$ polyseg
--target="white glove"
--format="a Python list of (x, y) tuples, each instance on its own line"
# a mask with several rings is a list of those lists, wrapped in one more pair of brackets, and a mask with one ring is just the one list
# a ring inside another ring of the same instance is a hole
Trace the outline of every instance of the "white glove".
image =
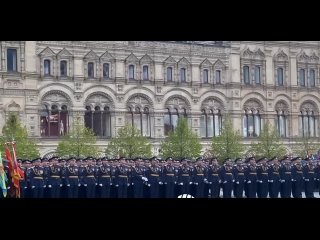
[(67, 184), (67, 187), (70, 187), (70, 184)]
[(232, 182), (235, 182), (235, 180), (232, 180)]
[(219, 180), (219, 183), (221, 183), (221, 180)]
[(167, 182), (163, 183), (166, 185), (167, 185)]
[(134, 184), (135, 183), (130, 184), (133, 186)]
[(102, 187), (103, 185), (104, 184), (100, 184), (98, 185)]
[(281, 183), (284, 183), (286, 181), (284, 180), (280, 180)]
[(161, 182), (158, 183), (161, 185), (163, 185), (163, 183)]
[(148, 184), (146, 185), (149, 187), (152, 185)]
[(25, 190), (27, 187), (24, 187)]
[(84, 184), (85, 188), (87, 185), (88, 184)]
[(79, 188), (81, 185), (82, 184), (78, 184)]
[(189, 184), (193, 184), (193, 182), (189, 182)]
[(98, 184), (99, 183), (95, 183), (96, 187)]
[(236, 184), (239, 184), (239, 181), (237, 181)]
[(183, 185), (183, 183), (178, 184), (181, 185)]
[(46, 185), (42, 186), (45, 188), (46, 188)]
[(309, 179), (305, 179), (305, 181), (309, 182)]
[(224, 184), (228, 182), (226, 181), (223, 182)]
[(48, 185), (49, 188), (53, 187), (51, 186), (53, 185)]
[(117, 184), (114, 186), (119, 187), (119, 185)]
[(64, 185), (60, 184), (60, 188), (61, 187)]
[(12, 187), (8, 186), (7, 189), (10, 189)]
[(263, 183), (263, 181), (261, 180), (258, 182)]
[[(35, 188), (35, 186), (32, 186), (32, 188)], [(7, 188), (10, 189), (10, 187)]]
[(111, 186), (114, 184), (110, 183), (110, 187)]
[(248, 182), (247, 180), (247, 183), (251, 183), (250, 179)]
[(198, 185), (197, 181), (196, 183), (193, 184)]

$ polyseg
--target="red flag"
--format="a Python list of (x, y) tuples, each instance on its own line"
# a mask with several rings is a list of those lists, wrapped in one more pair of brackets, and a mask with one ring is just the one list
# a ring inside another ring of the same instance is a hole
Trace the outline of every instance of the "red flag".
[[(20, 183), (21, 177), (18, 170), (18, 166), (17, 163), (15, 168), (14, 160), (13, 160), (9, 149), (6, 143), (5, 150), (5, 154), (7, 159), (9, 163), (8, 165), (9, 167), (9, 171), (12, 178), (13, 185), (16, 191), (16, 197), (20, 198)], [(14, 151), (14, 155), (15, 157), (15, 153)], [(14, 150), (14, 147), (13, 148)]]

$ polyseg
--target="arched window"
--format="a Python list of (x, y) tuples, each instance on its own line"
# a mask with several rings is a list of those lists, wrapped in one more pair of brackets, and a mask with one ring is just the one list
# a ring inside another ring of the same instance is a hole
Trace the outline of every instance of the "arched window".
[(208, 83), (208, 76), (209, 78), (208, 74), (209, 76), (208, 72), (209, 73), (207, 69), (204, 69), (203, 72), (203, 83)]
[(300, 69), (299, 74), (299, 78), (300, 86), (305, 86), (305, 70), (304, 69)]
[(127, 114), (127, 122), (139, 130), (141, 135), (143, 136), (150, 137), (151, 135), (151, 129), (150, 118), (149, 109), (147, 108), (145, 108), (142, 110), (138, 107), (137, 106), (133, 112), (133, 109), (129, 107), (129, 110)]
[(310, 69), (310, 86), (313, 87), (315, 86), (315, 70), (314, 69)]
[(243, 136), (246, 137), (257, 137), (260, 135), (261, 127), (261, 118), (259, 112), (260, 111), (248, 110), (250, 111), (245, 111), (245, 115), (243, 118)]
[(249, 67), (248, 66), (245, 66), (243, 67), (244, 81), (245, 84), (250, 84), (250, 78)]
[(88, 78), (94, 78), (94, 63), (93, 62), (89, 62), (88, 65)]
[(186, 69), (185, 68), (181, 68), (180, 71), (180, 81), (182, 82), (186, 82)]
[(173, 70), (172, 67), (168, 67), (167, 70), (167, 81), (172, 81), (173, 80), (172, 75)]
[(67, 76), (67, 61), (64, 60), (60, 62), (60, 75), (63, 76)]
[(95, 106), (93, 112), (91, 107), (90, 106), (86, 106), (85, 119), (85, 127), (90, 129), (94, 132), (95, 136), (100, 137), (108, 138), (111, 137), (111, 116), (109, 107), (105, 107), (104, 106), (103, 111), (100, 106)]
[(51, 66), (50, 62), (51, 64), (50, 60), (46, 60), (48, 59), (44, 60), (44, 75), (51, 75), (51, 69), (50, 64)]
[(276, 128), (277, 126), (278, 133), (280, 137), (287, 137), (287, 116), (283, 113), (285, 112), (280, 110), (278, 111), (277, 111)]
[(283, 86), (284, 85), (283, 78), (283, 68), (278, 68), (277, 71), (277, 80), (278, 86)]
[(185, 109), (184, 109), (182, 113), (180, 115), (178, 109), (176, 109), (170, 110), (168, 108), (166, 114), (165, 112), (164, 121), (164, 128), (166, 137), (168, 135), (170, 131), (174, 131), (176, 129), (179, 117), (183, 117), (187, 118), (187, 113)]
[(134, 74), (135, 74), (134, 71), (134, 67), (135, 69), (134, 65), (129, 65), (129, 79), (135, 79)]
[(215, 73), (216, 84), (221, 84), (221, 70), (216, 70)]
[(206, 138), (210, 138), (215, 136), (219, 136), (221, 133), (222, 118), (220, 110), (216, 111), (211, 110), (207, 111), (203, 109), (202, 112), (201, 121), (200, 126), (201, 124), (201, 137)]
[(261, 84), (261, 79), (260, 70), (260, 66), (255, 66), (255, 83), (257, 84)]
[(105, 79), (109, 79), (109, 64), (108, 63), (104, 63), (103, 66), (103, 78)]
[(314, 111), (302, 111), (300, 112), (299, 121), (299, 129), (301, 129), (301, 133), (303, 137), (317, 137), (318, 120), (317, 119), (315, 116)]
[(149, 71), (148, 66), (143, 66), (143, 80), (149, 80)]

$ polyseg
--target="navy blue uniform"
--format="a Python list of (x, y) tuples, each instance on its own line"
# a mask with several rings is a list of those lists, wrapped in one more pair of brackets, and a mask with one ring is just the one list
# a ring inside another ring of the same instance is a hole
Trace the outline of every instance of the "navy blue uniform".
[(269, 168), (269, 174), (268, 172), (269, 180), (269, 194), (270, 198), (277, 198), (279, 197), (280, 189), (280, 175), (279, 171), (280, 165), (276, 164), (272, 164)]
[(303, 168), (305, 187), (305, 194), (306, 198), (314, 198), (314, 187), (316, 178), (315, 174), (314, 167), (313, 165), (308, 164)]
[(161, 183), (160, 175), (163, 173), (161, 173), (161, 169), (160, 167), (156, 165), (153, 165), (148, 168), (147, 173), (148, 184), (150, 185), (150, 197), (153, 198), (158, 198), (159, 196), (159, 183)]
[(220, 182), (221, 184), (220, 175), (220, 166), (216, 165), (210, 165), (207, 172), (207, 179), (208, 181), (211, 194), (211, 198), (219, 198), (220, 194)]
[(146, 177), (145, 173), (146, 169), (145, 167), (140, 165), (135, 165), (137, 166), (133, 166), (131, 172), (131, 181), (133, 185), (134, 189), (134, 198), (141, 198), (143, 197), (144, 183), (146, 179)]
[(234, 197), (239, 198), (243, 198), (243, 195), (246, 178), (245, 180), (245, 168), (241, 165), (237, 165), (233, 167), (234, 184)]
[(52, 198), (59, 198), (60, 196), (60, 189), (61, 189), (60, 185), (62, 184), (61, 175), (61, 167), (57, 165), (52, 165), (54, 166), (50, 166), (48, 170), (48, 178), (47, 187), (51, 189), (50, 193)]
[(122, 164), (118, 167), (117, 168), (116, 173), (116, 177), (117, 185), (119, 186), (118, 191), (118, 198), (126, 198), (127, 196), (127, 189), (130, 184), (129, 178), (131, 174), (131, 169), (127, 166)]
[(247, 197), (250, 198), (256, 198), (257, 190), (257, 176), (256, 167), (251, 165), (248, 165), (245, 172), (246, 179), (246, 183)]
[(281, 194), (281, 198), (291, 198), (292, 183), (291, 172), (291, 164), (289, 163), (285, 164), (283, 164), (280, 168), (279, 172), (280, 172), (281, 185), (281, 189), (280, 194)]
[(303, 178), (304, 178), (302, 169), (303, 170), (301, 165), (296, 165), (296, 164), (292, 166), (291, 174), (292, 182), (292, 194), (294, 198), (302, 198), (303, 184), (304, 183)]
[(171, 165), (166, 165), (163, 170), (163, 181), (165, 185), (166, 198), (174, 198), (175, 196), (175, 185), (177, 181), (178, 175), (177, 177), (178, 169), (175, 169), (175, 167)]
[(22, 166), (20, 166), (20, 168), (24, 173), (24, 177), (22, 180), (21, 178), (19, 182), (20, 184), (20, 197), (22, 198), (26, 198), (27, 196), (26, 197), (27, 193), (27, 189), (28, 185), (26, 173), (27, 172), (27, 168)]
[(224, 166), (221, 167), (220, 172), (221, 179), (223, 192), (223, 198), (230, 198), (232, 197), (232, 193), (234, 180), (232, 170), (232, 168), (233, 167), (224, 165)]
[(198, 198), (202, 198), (204, 197), (204, 193), (205, 181), (207, 181), (206, 176), (207, 176), (207, 172), (205, 168), (202, 166), (197, 165), (197, 166), (194, 167), (194, 181), (193, 181), (196, 186), (196, 195), (194, 195)]
[(33, 191), (33, 198), (42, 198), (43, 196), (44, 184), (44, 180), (43, 175), (44, 171), (42, 167), (38, 166), (35, 166), (33, 167), (32, 168), (31, 184)]
[(189, 166), (185, 165), (182, 165), (179, 169), (178, 175), (178, 179), (179, 185), (182, 185), (181, 192), (181, 194), (190, 194), (190, 184), (192, 184), (192, 174), (193, 174), (192, 170)]
[(91, 165), (89, 165), (84, 168), (84, 174), (83, 178), (84, 182), (84, 186), (86, 187), (86, 197), (89, 198), (94, 198), (95, 196), (96, 179), (95, 178), (96, 171), (95, 166)]
[(111, 179), (111, 166), (109, 165), (101, 165), (103, 166), (99, 166), (97, 174), (98, 179), (98, 183), (101, 188), (101, 197), (104, 198), (108, 198), (110, 197)]
[(268, 197), (269, 187), (268, 169), (268, 166), (266, 165), (262, 165), (257, 167), (257, 181), (258, 179), (257, 188), (257, 192), (258, 198), (266, 198)]
[(67, 197), (72, 198), (77, 198), (78, 196), (79, 175), (79, 171), (78, 167), (74, 165), (75, 166), (69, 166), (65, 168), (66, 172), (65, 170), (66, 177), (65, 178), (67, 182), (68, 189), (68, 193)]
[(319, 193), (320, 195), (320, 165), (319, 162), (315, 168), (316, 185), (317, 188), (318, 186)]

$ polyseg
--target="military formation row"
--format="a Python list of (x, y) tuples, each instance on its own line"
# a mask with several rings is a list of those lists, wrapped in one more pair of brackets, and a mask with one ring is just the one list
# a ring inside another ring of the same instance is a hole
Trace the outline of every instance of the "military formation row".
[(20, 181), (21, 197), (41, 198), (46, 197), (56, 198), (60, 197), (75, 198), (81, 197), (92, 198), (100, 197), (105, 198), (125, 198), (129, 197), (140, 198), (146, 197), (157, 198), (174, 198), (182, 194), (189, 194), (198, 198), (219, 198), (221, 189), (223, 198), (244, 198), (268, 198), (291, 198), (301, 198), (304, 191), (307, 198), (312, 198), (320, 185), (320, 162), (307, 159), (285, 157), (280, 160), (276, 158), (269, 159), (263, 158), (257, 160), (253, 157), (245, 160), (240, 158), (234, 160), (227, 158), (221, 166), (216, 158), (206, 159), (200, 158), (196, 161), (167, 159), (159, 161), (156, 157), (148, 160), (139, 158), (132, 160), (123, 158), (117, 159), (95, 159), (90, 157), (83, 159), (72, 158), (65, 160), (54, 157), (50, 159), (18, 160), (19, 165), (25, 174), (25, 178)]

